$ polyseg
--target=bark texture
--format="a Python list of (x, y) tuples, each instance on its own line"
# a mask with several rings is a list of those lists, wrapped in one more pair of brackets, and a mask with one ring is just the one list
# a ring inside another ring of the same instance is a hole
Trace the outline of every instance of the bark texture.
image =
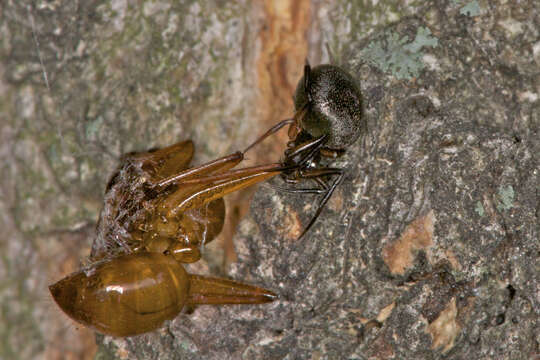
[[(0, 6), (0, 151), (2, 155), (0, 195), (3, 235), (0, 274), (0, 358), (29, 358), (92, 357), (92, 335), (69, 324), (48, 299), (46, 285), (76, 268), (88, 254), (106, 183), (122, 153), (167, 145), (186, 138), (194, 138), (200, 162), (243, 148), (261, 132), (293, 111), (290, 99), (307, 55), (311, 63), (337, 63), (361, 81), (368, 132), (332, 165), (347, 169), (345, 178), (312, 230), (302, 240), (295, 240), (317, 206), (317, 197), (284, 193), (267, 184), (259, 189), (233, 243), (239, 258), (224, 270), (220, 268), (224, 250), (209, 248), (205, 261), (193, 266), (191, 272), (228, 273), (232, 278), (266, 287), (280, 294), (280, 300), (264, 306), (198, 307), (193, 314), (180, 316), (158, 331), (124, 340), (98, 336), (100, 358), (221, 359), (388, 359), (530, 359), (539, 355), (539, 295), (540, 87), (540, 9), (537, 2), (437, 1), (398, 2), (298, 1), (255, 2), (203, 1), (4, 2)], [(278, 158), (285, 137), (278, 137), (252, 158), (256, 163)]]

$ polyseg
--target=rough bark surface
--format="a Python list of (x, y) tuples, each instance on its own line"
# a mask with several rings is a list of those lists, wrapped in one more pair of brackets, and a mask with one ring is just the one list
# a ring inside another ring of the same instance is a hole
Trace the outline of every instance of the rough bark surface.
[[(0, 197), (4, 235), (0, 273), (0, 358), (49, 358), (91, 356), (79, 330), (49, 317), (53, 303), (45, 304), (46, 284), (73, 270), (88, 253), (104, 187), (121, 153), (169, 144), (188, 137), (195, 139), (201, 161), (242, 148), (255, 136), (253, 117), (264, 112), (259, 132), (288, 112), (286, 101), (280, 99), (279, 110), (272, 114), (256, 95), (293, 89), (301, 73), (303, 55), (295, 54), (294, 67), (286, 60), (292, 46), (280, 45), (276, 23), (285, 34), (282, 13), (303, 26), (310, 61), (338, 63), (361, 81), (368, 132), (332, 165), (347, 169), (345, 178), (312, 230), (301, 240), (295, 240), (317, 206), (317, 197), (284, 193), (267, 184), (258, 191), (234, 241), (239, 259), (226, 270), (232, 278), (266, 287), (280, 294), (280, 300), (263, 306), (198, 307), (193, 314), (183, 314), (159, 331), (127, 339), (98, 336), (99, 358), (222, 359), (380, 359), (531, 359), (539, 355), (539, 319), (540, 63), (540, 10), (536, 2), (439, 1), (397, 2), (312, 2), (306, 8), (263, 8), (247, 2), (187, 1), (178, 6), (167, 2), (27, 2), (8, 1), (0, 6), (0, 127), (2, 163)], [(263, 91), (259, 87), (264, 69), (275, 71)], [(211, 261), (221, 251), (208, 249), (213, 275), (220, 270)], [(210, 271), (204, 261), (192, 268), (192, 272)], [(261, 65), (273, 56), (275, 67)], [(265, 23), (265, 14), (271, 14), (272, 22)]]

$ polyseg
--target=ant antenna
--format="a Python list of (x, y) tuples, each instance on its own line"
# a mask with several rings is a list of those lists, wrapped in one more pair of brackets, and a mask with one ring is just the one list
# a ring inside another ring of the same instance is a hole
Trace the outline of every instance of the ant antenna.
[(260, 143), (264, 140), (271, 135), (275, 133), (285, 126), (288, 125), (292, 124), (296, 121), (294, 117), (292, 118), (286, 119), (281, 121), (277, 124), (272, 127), (244, 150), (243, 153), (245, 153)]

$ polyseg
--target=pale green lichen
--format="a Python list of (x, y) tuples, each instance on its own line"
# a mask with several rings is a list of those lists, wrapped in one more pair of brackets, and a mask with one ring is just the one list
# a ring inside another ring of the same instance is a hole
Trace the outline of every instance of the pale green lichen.
[(475, 212), (481, 217), (483, 217), (485, 212), (484, 208), (481, 202), (479, 201), (477, 201), (475, 208)]
[(385, 72), (389, 71), (399, 79), (410, 79), (418, 76), (425, 65), (422, 60), (424, 53), (421, 51), (423, 47), (434, 47), (438, 46), (438, 39), (432, 36), (430, 29), (419, 27), (414, 40), (410, 43), (407, 36), (400, 37), (399, 34), (392, 32), (385, 33), (382, 39), (372, 43), (362, 51), (361, 57), (367, 60)]
[(503, 186), (500, 187), (496, 196), (496, 206), (498, 211), (501, 211), (508, 210), (514, 207), (514, 204), (513, 206), (515, 195), (514, 191), (513, 186), (509, 185), (505, 187)]
[(100, 116), (95, 119), (93, 119), (85, 123), (84, 129), (86, 139), (92, 141), (96, 141), (100, 131), (100, 129), (103, 125), (104, 121), (103, 117)]
[(481, 11), (479, 4), (477, 0), (473, 0), (468, 3), (460, 9), (460, 14), (472, 17), (480, 15)]

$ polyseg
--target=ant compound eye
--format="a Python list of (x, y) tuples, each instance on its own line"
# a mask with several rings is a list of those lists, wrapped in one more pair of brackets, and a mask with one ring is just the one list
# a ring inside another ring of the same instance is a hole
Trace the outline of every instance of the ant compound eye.
[(362, 98), (359, 85), (356, 79), (339, 67), (327, 64), (317, 66), (308, 70), (309, 77), (306, 82), (305, 75), (299, 82), (294, 95), (295, 111), (307, 109), (306, 113), (301, 120), (301, 128), (315, 138), (328, 134), (329, 138), (326, 147), (333, 149), (344, 149), (356, 141), (364, 129), (362, 115)]

